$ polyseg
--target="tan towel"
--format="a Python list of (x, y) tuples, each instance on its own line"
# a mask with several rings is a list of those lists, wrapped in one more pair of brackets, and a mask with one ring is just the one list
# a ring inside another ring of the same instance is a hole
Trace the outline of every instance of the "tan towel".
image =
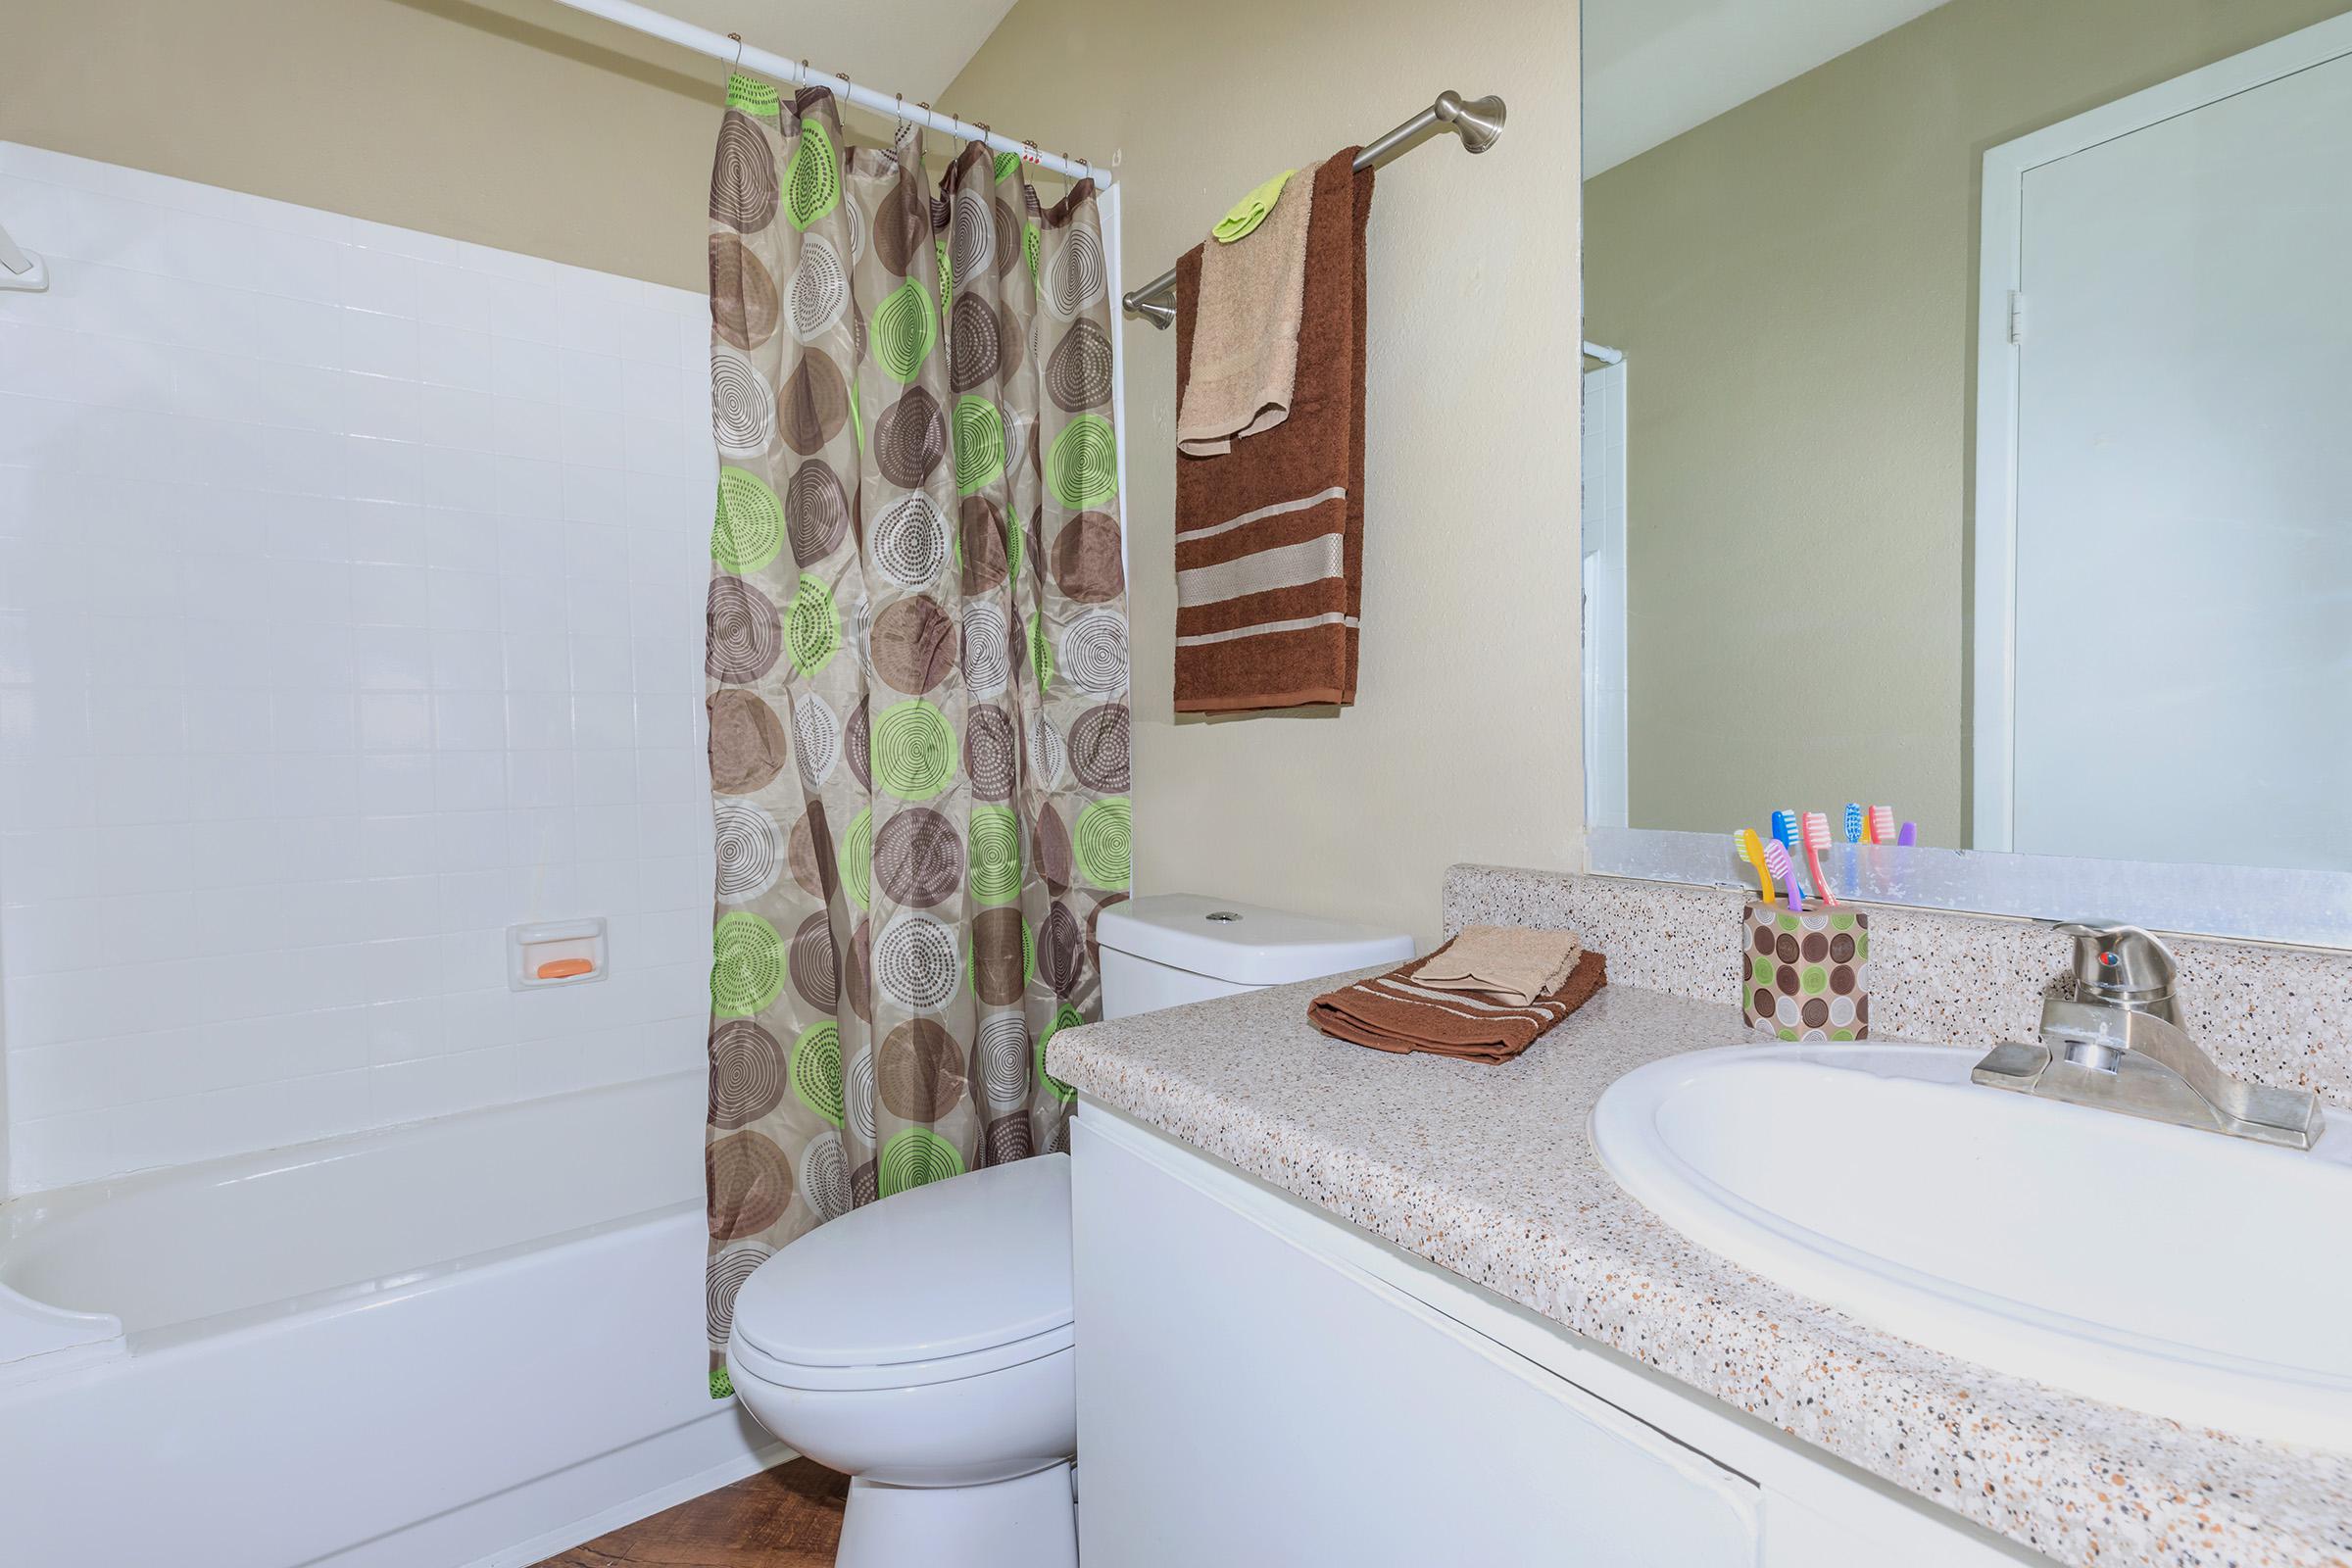
[(1438, 990), (1418, 985), (1413, 972), (1424, 959), (1318, 997), (1310, 1004), (1308, 1018), (1315, 1028), (1334, 1038), (1393, 1053), (1418, 1052), (1480, 1061), (1508, 1061), (1592, 998), (1605, 983), (1605, 961), (1601, 954), (1583, 952), (1565, 982), (1527, 1006), (1513, 1006), (1470, 994)]
[(1287, 418), (1295, 387), (1313, 181), (1293, 176), (1263, 220), (1250, 233), (1232, 243), (1208, 243), (1201, 248), (1200, 292), (1177, 425), (1179, 454), (1204, 458), (1230, 452), (1235, 439), (1267, 431)]
[(1415, 976), (1419, 985), (1481, 994), (1521, 1007), (1557, 989), (1567, 978), (1583, 952), (1576, 933), (1558, 930), (1475, 924), (1464, 928), (1442, 952), (1425, 962)]
[[(1291, 180), (1311, 183), (1304, 291), (1290, 416), (1218, 456), (1177, 459), (1177, 618), (1173, 707), (1179, 711), (1216, 711), (1352, 702), (1355, 694), (1356, 627), (1361, 606), (1364, 437), (1362, 418), (1365, 324), (1364, 230), (1374, 176), (1351, 170), (1353, 147)], [(1178, 262), (1178, 393), (1182, 404), (1201, 293), (1202, 255), (1198, 247)]]

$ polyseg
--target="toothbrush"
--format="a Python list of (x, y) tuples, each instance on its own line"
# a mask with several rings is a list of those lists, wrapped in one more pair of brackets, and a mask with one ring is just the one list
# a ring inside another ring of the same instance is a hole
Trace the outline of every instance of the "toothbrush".
[(1897, 841), (1899, 847), (1915, 847), (1917, 842), (1917, 826), (1915, 822), (1907, 821), (1902, 824)]
[(1873, 806), (1870, 809), (1871, 841), (1880, 844), (1893, 844), (1896, 840), (1896, 821), (1890, 806)]
[(1829, 822), (1825, 812), (1807, 811), (1802, 816), (1804, 850), (1808, 868), (1819, 896), (1828, 906), (1837, 907), (1838, 904), (1824, 873), (1819, 853), (1831, 845)]
[(1802, 913), (1805, 906), (1803, 897), (1794, 874), (1793, 865), (1787, 847), (1778, 837), (1762, 846), (1767, 873), (1780, 879), (1788, 888), (1789, 907), (1795, 912)]
[(1802, 854), (1801, 826), (1798, 813), (1793, 810), (1783, 808), (1771, 812), (1771, 830), (1772, 840), (1784, 846), (1790, 860), (1790, 868), (1788, 872), (1775, 871), (1785, 883), (1794, 888), (1797, 881), (1793, 873), (1796, 858)]
[(1773, 879), (1761, 845), (1752, 829), (1742, 828), (1733, 835), (1734, 847), (1740, 859), (1754, 869), (1757, 875), (1763, 900), (1768, 905), (1777, 902)]
[(1863, 806), (1849, 803), (1844, 809), (1844, 827), (1846, 843), (1859, 844), (1867, 842), (1867, 817)]

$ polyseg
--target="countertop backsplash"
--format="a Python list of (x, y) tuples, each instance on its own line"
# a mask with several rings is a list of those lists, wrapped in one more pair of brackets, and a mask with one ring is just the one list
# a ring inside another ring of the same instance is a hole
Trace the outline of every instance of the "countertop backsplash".
[[(1750, 896), (1737, 890), (1462, 863), (1445, 877), (1443, 920), (1448, 937), (1470, 922), (1568, 926), (1606, 956), (1611, 982), (1701, 1000), (1737, 1004), (1741, 908)], [(2004, 1039), (2032, 1039), (2044, 993), (2068, 985), (2069, 942), (2041, 922), (1889, 906), (1866, 906), (1871, 915), (1872, 1031), (1876, 1037), (1988, 1047)], [(2189, 1032), (2228, 1071), (2265, 1084), (2310, 1088), (2336, 1105), (2352, 1105), (2352, 953), (2166, 937), (2179, 962), (2179, 987)]]

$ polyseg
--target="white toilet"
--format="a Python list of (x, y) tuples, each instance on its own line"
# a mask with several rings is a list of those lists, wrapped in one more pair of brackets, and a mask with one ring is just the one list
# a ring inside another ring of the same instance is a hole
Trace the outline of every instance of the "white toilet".
[[(1074, 1568), (1077, 1558), (1073, 1475), (1076, 1439), (1068, 1155), (1053, 1154), (973, 1172), (875, 1201), (801, 1238), (756, 1270), (738, 1294), (726, 1359), (737, 1396), (777, 1439), (853, 1479), (837, 1560), (841, 1568)], [(1099, 924), (1105, 1016), (1115, 1017), (1410, 957), (1411, 938), (1190, 894), (1135, 900), (1103, 911)]]

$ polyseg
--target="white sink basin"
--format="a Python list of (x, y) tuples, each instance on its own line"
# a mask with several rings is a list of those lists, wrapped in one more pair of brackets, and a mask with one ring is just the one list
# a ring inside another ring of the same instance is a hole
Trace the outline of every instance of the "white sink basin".
[(2046, 1384), (2196, 1426), (2352, 1452), (2352, 1119), (2335, 1109), (2312, 1152), (2296, 1152), (1972, 1085), (1968, 1073), (1982, 1052), (1945, 1048), (1856, 1045), (1730, 1047), (1662, 1059), (1626, 1074), (1598, 1099), (1589, 1130), (1603, 1164), (1626, 1191), (1690, 1239), (1789, 1289), (1918, 1344)]

